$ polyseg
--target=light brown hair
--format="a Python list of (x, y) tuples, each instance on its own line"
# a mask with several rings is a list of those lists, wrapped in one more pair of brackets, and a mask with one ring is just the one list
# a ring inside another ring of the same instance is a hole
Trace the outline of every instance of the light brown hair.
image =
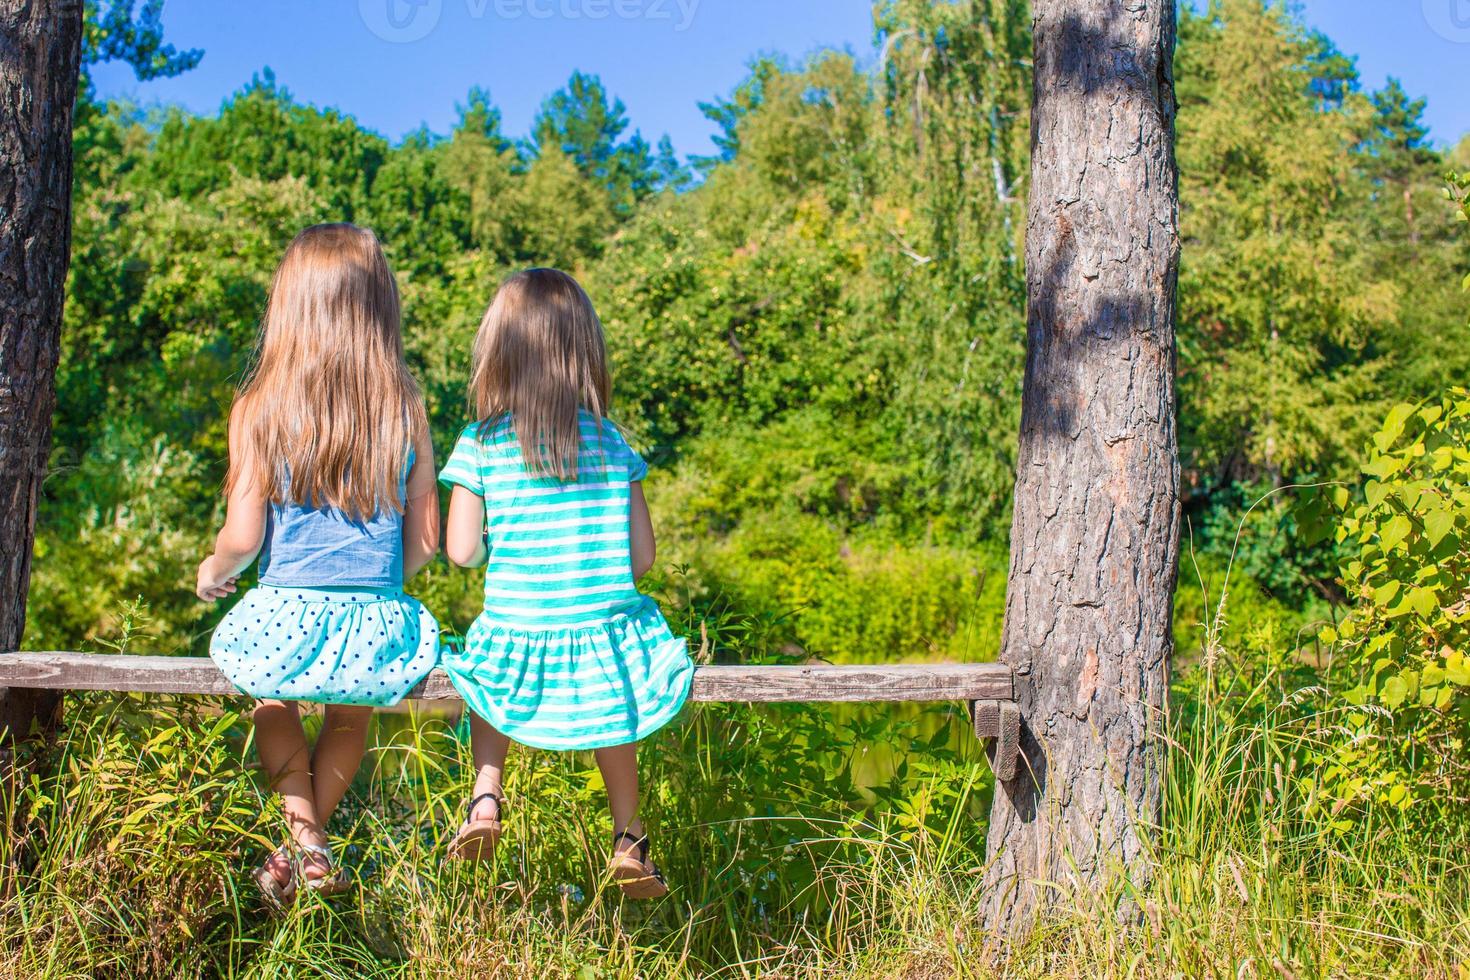
[(570, 481), (577, 479), (580, 442), (579, 407), (601, 419), (607, 416), (611, 387), (602, 325), (587, 294), (569, 274), (550, 268), (534, 268), (514, 274), (501, 285), (481, 323), (474, 342), (470, 397), (481, 426), (509, 414), (528, 473)]
[(242, 444), (231, 456), (227, 488), (245, 480), (263, 489), (271, 501), (337, 507), (355, 519), (366, 519), (385, 509), (400, 510), (399, 483), (407, 466), (410, 446), (428, 425), (420, 392), (404, 361), (397, 285), (374, 232), (344, 222), (307, 227), (291, 242), (275, 274), (250, 369), (235, 398)]

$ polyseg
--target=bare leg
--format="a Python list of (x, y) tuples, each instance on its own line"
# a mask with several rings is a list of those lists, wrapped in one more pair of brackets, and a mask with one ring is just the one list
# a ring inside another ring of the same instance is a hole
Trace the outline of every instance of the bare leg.
[[(300, 844), (325, 845), (327, 841), (317, 814), (309, 766), (310, 760), (297, 703), (263, 699), (254, 710), (255, 739), (259, 756), (273, 789), (281, 795), (291, 835)], [(283, 884), (290, 882), (291, 872), (289, 864), (281, 858), (274, 856), (268, 864), (272, 875)], [(323, 876), (328, 872), (325, 862), (308, 855), (306, 873), (311, 878)]]
[(643, 845), (644, 829), (637, 815), (638, 799), (637, 746), (635, 742), (596, 750), (596, 758), (607, 789), (615, 834), (620, 835), (614, 841), (614, 853), (609, 862), (609, 873), (625, 896), (636, 900), (662, 897), (668, 893), (668, 886), (662, 875), (646, 856)]
[[(595, 750), (596, 760), (606, 785), (615, 835), (625, 830), (635, 837), (643, 837), (643, 827), (637, 815), (639, 791), (637, 767), (637, 742)], [(616, 852), (635, 851), (633, 844), (624, 837), (615, 847)]]
[(372, 710), (370, 706), (326, 705), (323, 724), (311, 757), (311, 768), (316, 812), (324, 828), (327, 824), (361, 765), (365, 752)]
[[(502, 781), (504, 766), (510, 743), (509, 737), (500, 732), (474, 712), (470, 712), (471, 740), (472, 754), (476, 771), (476, 777), (471, 798), (478, 797), (485, 793), (493, 793), (498, 797), (503, 796)], [(470, 819), (477, 820), (490, 820), (501, 818), (498, 809), (492, 801), (486, 800), (478, 803)]]

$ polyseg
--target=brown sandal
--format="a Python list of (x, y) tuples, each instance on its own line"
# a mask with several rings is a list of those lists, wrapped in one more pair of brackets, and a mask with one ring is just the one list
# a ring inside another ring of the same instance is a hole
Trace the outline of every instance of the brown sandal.
[[(491, 860), (502, 831), (502, 818), (504, 803), (498, 793), (486, 792), (472, 799), (467, 808), (466, 821), (448, 845), (448, 854), (451, 859), (462, 860)], [(488, 820), (474, 820), (473, 815), (478, 803), (487, 799), (494, 801), (496, 811), (495, 818)]]
[[(610, 876), (619, 886), (625, 896), (637, 900), (663, 897), (669, 893), (667, 882), (659, 869), (648, 861), (649, 840), (646, 834), (640, 838), (625, 830), (616, 834), (613, 840), (614, 852), (609, 860), (608, 869)], [(639, 852), (636, 858), (629, 852), (618, 852), (615, 847), (624, 839), (631, 840)]]

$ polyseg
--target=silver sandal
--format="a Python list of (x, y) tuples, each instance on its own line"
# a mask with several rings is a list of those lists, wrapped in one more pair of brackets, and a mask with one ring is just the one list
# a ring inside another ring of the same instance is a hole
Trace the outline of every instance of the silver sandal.
[[(304, 844), (294, 841), (277, 848), (267, 860), (267, 866), (274, 857), (284, 857), (288, 859), (291, 872), (291, 878), (283, 884), (266, 865), (258, 868), (252, 876), (265, 904), (274, 911), (281, 912), (294, 903), (299, 891), (299, 883), (304, 882), (307, 889), (325, 897), (341, 894), (350, 889), (351, 883), (344, 868), (337, 865), (328, 846)], [(305, 855), (320, 857), (327, 865), (330, 873), (318, 878), (308, 877), (305, 873)]]
[(297, 871), (308, 890), (326, 897), (338, 895), (350, 890), (351, 883), (346, 870), (335, 862), (329, 846), (321, 845), (299, 844), (300, 851), (321, 858), (328, 868), (328, 874), (318, 878), (307, 877), (304, 872), (304, 861), (300, 862)]
[[(295, 901), (297, 889), (297, 874), (296, 863), (290, 850), (286, 845), (282, 845), (268, 857), (266, 863), (254, 871), (252, 877), (265, 905), (276, 912), (282, 911)], [(290, 869), (290, 877), (284, 884), (272, 872), (269, 865), (277, 857), (286, 858)]]

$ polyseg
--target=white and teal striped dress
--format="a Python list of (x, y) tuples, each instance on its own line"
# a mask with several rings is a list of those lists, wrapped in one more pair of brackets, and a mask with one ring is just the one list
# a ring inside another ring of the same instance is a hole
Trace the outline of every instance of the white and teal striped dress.
[(443, 483), (461, 486), (485, 498), (488, 557), (485, 576), (485, 607), (466, 633), (463, 652), (445, 649), (442, 665), (469, 707), (501, 732), (524, 744), (547, 749), (591, 749), (641, 740), (673, 719), (687, 698), (694, 669), (684, 641), (673, 636), (654, 600), (638, 592), (632, 576), (630, 548), (630, 485), (643, 479), (648, 468), (611, 422), (583, 411), (578, 481), (566, 482), (528, 476), (509, 416), (466, 428), (439, 476)]

